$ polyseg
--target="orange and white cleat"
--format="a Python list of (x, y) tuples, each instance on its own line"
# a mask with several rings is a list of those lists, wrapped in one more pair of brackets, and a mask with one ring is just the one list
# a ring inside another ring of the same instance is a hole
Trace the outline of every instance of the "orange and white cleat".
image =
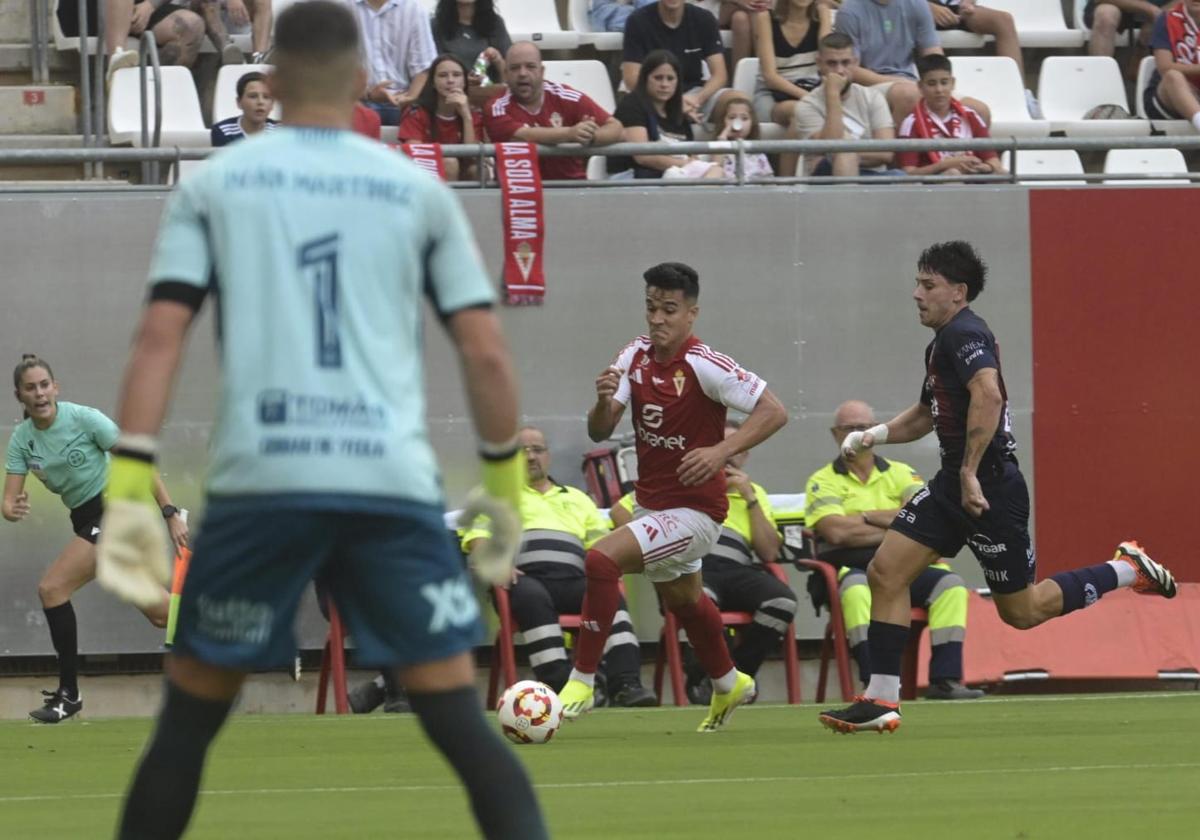
[(1113, 559), (1124, 561), (1135, 569), (1136, 579), (1131, 587), (1137, 593), (1147, 595), (1160, 595), (1168, 599), (1176, 596), (1177, 588), (1172, 573), (1162, 565), (1151, 559), (1137, 542), (1131, 540), (1120, 543)]
[(851, 705), (843, 709), (823, 712), (819, 715), (819, 721), (829, 729), (845, 734), (853, 734), (861, 731), (894, 732), (901, 725), (901, 716), (899, 704), (868, 698), (864, 696), (857, 696)]

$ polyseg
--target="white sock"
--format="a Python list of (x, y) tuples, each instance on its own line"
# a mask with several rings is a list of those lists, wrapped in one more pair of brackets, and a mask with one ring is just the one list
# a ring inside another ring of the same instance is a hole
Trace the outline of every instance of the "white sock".
[[(1108, 563), (1114, 570), (1116, 574), (1118, 583), (1118, 587), (1127, 587), (1131, 585), (1135, 582), (1137, 576), (1134, 567), (1129, 563), (1123, 560), (1109, 560)], [(1200, 113), (1196, 116), (1200, 117)], [(1200, 126), (1196, 127), (1200, 130)]]
[(581, 672), (573, 668), (569, 678), (571, 680), (577, 680), (584, 683), (588, 686), (594, 688), (595, 673), (587, 674)]
[(893, 703), (899, 703), (900, 685), (900, 676), (893, 675), (872, 674), (864, 696), (868, 698)]
[(1198, 113), (1192, 116), (1191, 122), (1199, 132), (1200, 130), (1200, 112), (1196, 112)]
[(712, 680), (714, 692), (723, 694), (731, 692), (735, 686), (737, 673), (736, 669), (731, 669), (728, 673), (718, 678)]

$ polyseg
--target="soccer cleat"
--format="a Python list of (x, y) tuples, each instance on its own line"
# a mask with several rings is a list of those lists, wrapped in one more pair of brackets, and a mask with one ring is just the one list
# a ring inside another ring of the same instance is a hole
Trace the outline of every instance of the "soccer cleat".
[(621, 707), (653, 707), (659, 705), (657, 697), (654, 692), (637, 682), (630, 682), (618, 688), (610, 699), (610, 705)]
[(925, 699), (934, 700), (965, 700), (976, 699), (984, 696), (985, 692), (979, 689), (973, 689), (966, 686), (960, 680), (943, 679), (932, 681), (925, 695)]
[(53, 692), (41, 691), (45, 699), (44, 704), (41, 708), (31, 711), (28, 715), (36, 722), (46, 724), (55, 724), (74, 716), (81, 711), (82, 707), (81, 695), (77, 693), (73, 701), (61, 688)]
[(873, 730), (880, 732), (893, 732), (900, 726), (901, 720), (899, 704), (857, 696), (851, 705), (843, 709), (822, 712), (819, 716), (819, 721), (829, 729), (845, 734), (852, 734), (860, 731)]
[(736, 672), (736, 681), (733, 689), (727, 693), (714, 692), (711, 699), (709, 712), (698, 727), (697, 732), (705, 733), (717, 731), (726, 724), (734, 711), (738, 706), (750, 703), (755, 699), (757, 692), (755, 680), (748, 675), (741, 672)]
[(563, 707), (563, 717), (568, 720), (573, 720), (590, 711), (594, 706), (594, 688), (579, 680), (569, 680), (559, 694)]
[(1174, 598), (1177, 592), (1176, 583), (1170, 571), (1150, 558), (1136, 541), (1131, 540), (1120, 543), (1113, 560), (1121, 560), (1132, 565), (1137, 576), (1131, 587), (1135, 593), (1150, 595), (1160, 595), (1166, 598)]
[(382, 677), (375, 678), (352, 689), (348, 695), (348, 703), (351, 710), (354, 714), (367, 714), (379, 707), (387, 699)]

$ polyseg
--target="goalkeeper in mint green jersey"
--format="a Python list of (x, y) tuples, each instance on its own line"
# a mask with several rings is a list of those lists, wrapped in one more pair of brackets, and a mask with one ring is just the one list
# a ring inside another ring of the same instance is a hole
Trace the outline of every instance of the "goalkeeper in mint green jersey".
[[(483, 488), (468, 503), (468, 515), (486, 513), (503, 533), (477, 571), (488, 580), (508, 579), (520, 531), (514, 511), (525, 478), (517, 431), (515, 375), (493, 306), (494, 296), (463, 213), (449, 189), (397, 153), (350, 132), (354, 103), (364, 84), (355, 19), (342, 3), (313, 0), (292, 5), (277, 18), (272, 89), (284, 112), (280, 128), (222, 151), (170, 198), (155, 247), (148, 298), (123, 383), (99, 558), (101, 581), (134, 601), (161, 575), (151, 560), (163, 536), (149, 491), (158, 435), (189, 326), (207, 297), (216, 297), (222, 380), (211, 450), (206, 507), (182, 595), (175, 646), (166, 660), (165, 697), (155, 731), (133, 779), (119, 827), (120, 838), (176, 838), (183, 833), (193, 810), (206, 754), (249, 671), (291, 664), (295, 649), (292, 626), (308, 581), (320, 573), (355, 641), (360, 665), (393, 669), (430, 739), (463, 780), (483, 836), (547, 838), (528, 775), (485, 718), (475, 688), (472, 649), (481, 639), (479, 611), (470, 580), (444, 523), (440, 478), (426, 430), (422, 346), (423, 301), (429, 298), (458, 350), (483, 462)], [(390, 832), (374, 825), (364, 835)]]

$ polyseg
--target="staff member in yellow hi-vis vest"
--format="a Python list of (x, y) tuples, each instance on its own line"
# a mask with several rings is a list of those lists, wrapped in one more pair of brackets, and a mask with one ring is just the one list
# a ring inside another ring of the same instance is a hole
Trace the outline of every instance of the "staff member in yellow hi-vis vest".
[[(777, 647), (794, 618), (797, 607), (796, 596), (788, 586), (764, 569), (761, 563), (775, 561), (779, 555), (781, 539), (766, 489), (752, 481), (744, 469), (749, 452), (741, 452), (727, 460), (725, 470), (729, 508), (717, 542), (712, 551), (703, 558), (702, 578), (705, 591), (721, 610), (751, 612), (754, 617), (753, 623), (739, 630), (732, 656), (737, 671), (754, 676), (769, 652)], [(711, 700), (711, 682), (696, 662), (688, 667), (687, 692), (690, 702), (706, 706)], [(632, 519), (633, 493), (621, 498), (609, 514), (618, 527)], [(729, 419), (725, 428), (726, 438), (738, 429), (740, 424)]]
[[(839, 590), (847, 634), (863, 685), (869, 682), (871, 671), (867, 640), (871, 614), (871, 598), (866, 569), (897, 511), (925, 484), (919, 475), (905, 463), (885, 459), (868, 451), (849, 461), (842, 455), (812, 475), (806, 483), (806, 524), (817, 536), (819, 558), (839, 566)], [(923, 606), (928, 610), (931, 647), (927, 699), (975, 699), (984, 692), (964, 686), (962, 657), (967, 611), (967, 591), (964, 580), (943, 561), (928, 567), (910, 586), (911, 603)], [(870, 405), (852, 399), (838, 407), (831, 431), (838, 447), (850, 432), (870, 429), (876, 422)]]

